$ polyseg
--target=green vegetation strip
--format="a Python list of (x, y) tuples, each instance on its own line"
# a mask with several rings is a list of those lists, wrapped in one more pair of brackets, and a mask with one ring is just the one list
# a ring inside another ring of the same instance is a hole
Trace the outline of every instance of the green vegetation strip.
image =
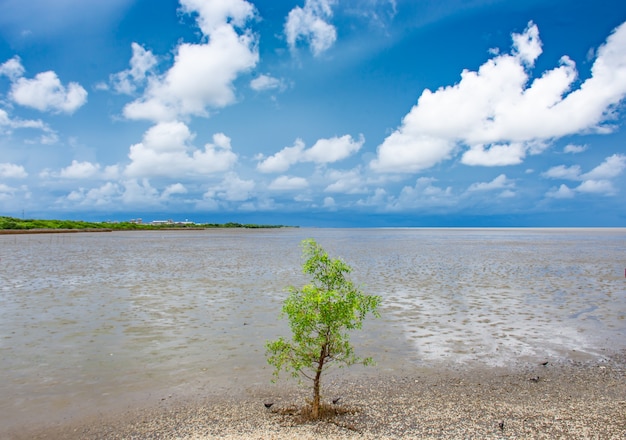
[(127, 222), (94, 222), (63, 220), (21, 219), (10, 217), (0, 216), (0, 233), (72, 232), (103, 232), (123, 230), (193, 230), (213, 228), (244, 228), (248, 229), (261, 228), (282, 228), (287, 226), (279, 225), (270, 225), (244, 224), (232, 222), (221, 224), (214, 223), (198, 224), (181, 224), (171, 223), (155, 225), (151, 224), (142, 224)]

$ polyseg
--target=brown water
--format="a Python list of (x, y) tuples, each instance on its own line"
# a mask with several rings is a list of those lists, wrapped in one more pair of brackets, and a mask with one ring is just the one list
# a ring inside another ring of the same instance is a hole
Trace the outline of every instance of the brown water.
[(626, 347), (626, 229), (502, 229), (279, 229), (275, 230), (231, 230), (135, 232), (0, 236), (0, 427), (17, 426), (37, 420), (58, 420), (150, 394), (158, 398), (174, 393), (232, 393), (268, 383), (272, 372), (265, 364), (264, 341), (289, 333), (285, 322), (278, 319), (285, 286), (307, 282), (300, 272), (300, 240), (313, 236), (332, 256), (341, 256), (354, 268), (353, 277), (367, 292), (383, 296), (382, 319), (370, 321), (354, 340), (358, 353), (376, 358), (376, 371), (397, 372), (408, 369), (481, 364), (501, 366), (547, 359), (601, 357), (605, 351)]

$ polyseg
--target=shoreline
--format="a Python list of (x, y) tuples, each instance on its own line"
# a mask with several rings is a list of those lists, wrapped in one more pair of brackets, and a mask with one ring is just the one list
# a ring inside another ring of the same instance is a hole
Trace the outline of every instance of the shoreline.
[(60, 233), (75, 233), (98, 232), (112, 232), (114, 229), (104, 228), (95, 228), (73, 229), (55, 229), (49, 228), (51, 229), (0, 229), (0, 235), (10, 235), (33, 234)]
[[(332, 418), (319, 421), (302, 421), (296, 412), (308, 397), (310, 387), (297, 387), (293, 381), (282, 378), (277, 385), (261, 385), (240, 390), (225, 390), (185, 396), (155, 397), (144, 405), (118, 409), (113, 411), (37, 427), (15, 429), (7, 433), (10, 439), (141, 439), (148, 438), (207, 439), (218, 438), (241, 439), (284, 439), (331, 438), (335, 439), (424, 438), (605, 438), (623, 439), (626, 434), (626, 351), (588, 362), (568, 361), (531, 364), (517, 368), (474, 367), (462, 370), (425, 371), (417, 369), (398, 375), (388, 375), (374, 371), (356, 376), (336, 374), (323, 384), (324, 398), (329, 408), (338, 413)], [(338, 398), (337, 405), (330, 402)]]

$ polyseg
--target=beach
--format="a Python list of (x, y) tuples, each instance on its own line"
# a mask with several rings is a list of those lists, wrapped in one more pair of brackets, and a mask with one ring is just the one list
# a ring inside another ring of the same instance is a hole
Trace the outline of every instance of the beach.
[(16, 440), (27, 439), (308, 439), (322, 438), (343, 439), (425, 438), (538, 439), (570, 438), (583, 439), (624, 439), (626, 434), (626, 353), (620, 352), (595, 361), (548, 361), (514, 368), (477, 368), (457, 370), (422, 371), (400, 376), (379, 375), (375, 370), (347, 378), (336, 375), (324, 386), (325, 402), (334, 414), (318, 421), (312, 421), (297, 415), (310, 390), (287, 381), (279, 387), (263, 386), (249, 388), (242, 392), (199, 395), (180, 399), (175, 396), (156, 397), (141, 408), (128, 408), (68, 422), (10, 433), (8, 437)]

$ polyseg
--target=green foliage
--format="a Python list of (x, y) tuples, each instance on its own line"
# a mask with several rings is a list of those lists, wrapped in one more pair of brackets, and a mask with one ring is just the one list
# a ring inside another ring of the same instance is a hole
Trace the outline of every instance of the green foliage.
[(47, 229), (82, 230), (94, 229), (119, 230), (148, 230), (171, 229), (187, 229), (210, 228), (281, 228), (286, 227), (281, 225), (269, 225), (243, 224), (231, 222), (223, 224), (199, 224), (195, 225), (181, 224), (151, 225), (153, 224), (140, 224), (128, 222), (91, 222), (67, 220), (20, 219), (18, 218), (0, 216), (0, 230), (26, 230), (39, 229), (43, 230)]
[(346, 277), (353, 269), (340, 259), (332, 259), (312, 238), (302, 241), (303, 255), (306, 260), (303, 265), (303, 273), (311, 276), (312, 282), (299, 289), (292, 286), (288, 288), (290, 294), (283, 304), (282, 314), (287, 316), (292, 334), (291, 342), (282, 337), (266, 344), (268, 363), (275, 368), (274, 374), (277, 378), (282, 370), (289, 372), (295, 377), (313, 380), (312, 416), (318, 418), (320, 405), (321, 374), (332, 365), (347, 366), (359, 363), (366, 365), (373, 363), (370, 358), (363, 359), (356, 356), (349, 339), (349, 331), (361, 329), (363, 321), (368, 313), (379, 316), (377, 309), (380, 303), (380, 297), (365, 294)]

